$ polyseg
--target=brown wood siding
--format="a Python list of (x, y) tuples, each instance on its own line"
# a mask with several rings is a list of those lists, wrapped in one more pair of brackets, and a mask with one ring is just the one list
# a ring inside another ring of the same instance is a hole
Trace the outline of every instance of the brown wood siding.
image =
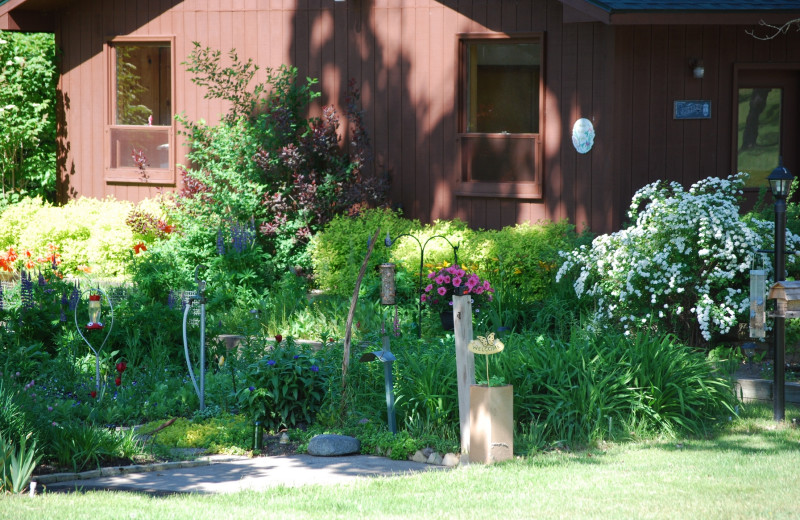
[[(615, 28), (615, 77), (614, 116), (617, 121), (614, 148), (614, 169), (622, 174), (620, 209), (614, 227), (619, 227), (625, 208), (622, 204), (629, 200), (633, 192), (647, 183), (662, 179), (680, 182), (686, 187), (707, 176), (727, 176), (734, 173), (734, 97), (736, 93), (733, 70), (736, 64), (764, 63), (776, 67), (800, 67), (800, 36), (795, 31), (771, 41), (758, 41), (744, 32), (752, 26), (722, 26), (712, 25), (662, 26), (642, 25)], [(673, 101), (694, 99), (711, 100), (712, 114), (711, 119), (689, 120), (673, 120)], [(690, 63), (693, 58), (703, 59), (706, 74), (702, 80), (692, 77)], [(795, 171), (800, 165), (789, 165), (790, 170)]]
[[(213, 122), (226, 110), (223, 102), (206, 100), (181, 65), (196, 41), (225, 52), (235, 47), (241, 59), (253, 58), (263, 69), (287, 63), (297, 66), (301, 76), (319, 77), (322, 97), (311, 113), (320, 114), (322, 104), (333, 104), (342, 115), (348, 82), (352, 77), (361, 91), (366, 124), (374, 147), (374, 169), (390, 173), (392, 202), (404, 208), (406, 215), (426, 221), (460, 216), (474, 227), (495, 228), (528, 220), (565, 218), (599, 232), (619, 228), (634, 190), (659, 178), (690, 184), (703, 176), (730, 174), (732, 151), (733, 64), (745, 62), (800, 62), (800, 35), (793, 33), (772, 42), (758, 42), (744, 34), (744, 27), (643, 25), (619, 27), (595, 23), (563, 23), (563, 5), (557, 0), (231, 0), (76, 0), (58, 19), (58, 40), (64, 48), (60, 93), (67, 102), (62, 117), (61, 196), (65, 198), (81, 195), (139, 200), (157, 193), (154, 187), (138, 184), (106, 184), (103, 179), (104, 126), (107, 118), (102, 92), (107, 81), (102, 44), (113, 35), (175, 36), (174, 112)], [(460, 174), (458, 140), (458, 34), (491, 32), (544, 34), (543, 167), (543, 196), (540, 200), (455, 196), (452, 189)], [(672, 102), (677, 99), (711, 99), (713, 117), (708, 121), (673, 121)], [(581, 116), (592, 120), (597, 133), (594, 149), (586, 155), (577, 154), (571, 144), (572, 123)], [(706, 76), (701, 80), (692, 79), (688, 61), (694, 56), (705, 60)], [(182, 141), (178, 135), (176, 163), (184, 162)]]

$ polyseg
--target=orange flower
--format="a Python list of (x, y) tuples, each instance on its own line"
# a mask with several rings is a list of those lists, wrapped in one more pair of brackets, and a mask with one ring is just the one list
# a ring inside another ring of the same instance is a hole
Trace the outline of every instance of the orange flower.
[(25, 267), (28, 269), (34, 269), (35, 265), (32, 261), (28, 260), (25, 264)]
[(142, 242), (136, 244), (133, 248), (135, 254), (138, 254), (143, 251), (146, 251), (147, 249), (146, 245)]
[(29, 258), (31, 258), (32, 254), (30, 250), (26, 250), (25, 253), (25, 255)]
[(89, 274), (92, 272), (92, 268), (90, 266), (81, 264), (83, 265), (77, 265), (77, 270), (81, 271), (87, 274)]

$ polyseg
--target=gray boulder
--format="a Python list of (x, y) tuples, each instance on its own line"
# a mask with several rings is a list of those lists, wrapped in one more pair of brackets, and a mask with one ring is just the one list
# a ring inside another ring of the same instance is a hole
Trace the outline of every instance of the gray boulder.
[(341, 435), (327, 434), (314, 436), (309, 442), (308, 447), (308, 454), (315, 456), (336, 456), (354, 454), (360, 452), (360, 441), (353, 437)]

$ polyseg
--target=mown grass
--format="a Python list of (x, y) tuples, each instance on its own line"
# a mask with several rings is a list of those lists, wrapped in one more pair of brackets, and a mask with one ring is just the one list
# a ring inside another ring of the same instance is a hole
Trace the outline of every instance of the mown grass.
[(800, 464), (800, 430), (791, 427), (790, 419), (800, 415), (796, 409), (787, 410), (788, 422), (777, 426), (771, 419), (771, 410), (763, 406), (750, 406), (739, 420), (733, 420), (711, 439), (660, 440), (616, 445), (597, 445), (588, 450), (574, 453), (552, 452), (489, 467), (473, 465), (445, 472), (432, 472), (413, 476), (362, 480), (353, 484), (294, 488), (278, 488), (227, 495), (154, 497), (120, 492), (97, 492), (0, 498), (0, 518), (20, 520), (57, 517), (61, 519), (170, 519), (262, 518), (269, 514), (292, 519), (315, 518), (468, 518), (472, 519), (561, 518), (688, 518), (717, 519), (758, 518), (797, 518), (800, 501), (800, 486), (793, 484), (795, 471)]

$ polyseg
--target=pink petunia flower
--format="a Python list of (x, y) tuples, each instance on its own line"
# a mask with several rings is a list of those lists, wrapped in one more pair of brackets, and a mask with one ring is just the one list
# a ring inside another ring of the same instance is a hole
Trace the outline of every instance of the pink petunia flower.
[(439, 287), (437, 290), (437, 291), (440, 296), (444, 296), (447, 292), (447, 289), (444, 287)]

